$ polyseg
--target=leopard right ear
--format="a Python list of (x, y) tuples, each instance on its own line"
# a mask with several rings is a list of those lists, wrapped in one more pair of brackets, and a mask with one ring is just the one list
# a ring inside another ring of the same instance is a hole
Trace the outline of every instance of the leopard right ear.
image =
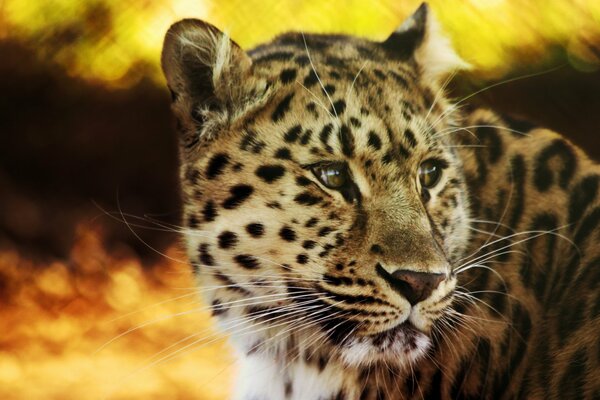
[(422, 3), (420, 7), (393, 32), (381, 45), (386, 50), (390, 57), (403, 61), (411, 60), (418, 66), (424, 82), (439, 82), (449, 74), (457, 70), (469, 69), (470, 65), (461, 58), (454, 49), (449, 38), (444, 34), (440, 25), (427, 3)]
[(223, 125), (228, 123), (238, 103), (245, 100), (244, 85), (252, 63), (248, 55), (225, 34), (209, 23), (193, 19), (185, 19), (172, 25), (165, 36), (161, 60), (162, 66), (172, 97), (172, 107), (176, 115), (181, 133), (181, 144), (186, 149), (191, 149), (204, 138), (211, 139)]

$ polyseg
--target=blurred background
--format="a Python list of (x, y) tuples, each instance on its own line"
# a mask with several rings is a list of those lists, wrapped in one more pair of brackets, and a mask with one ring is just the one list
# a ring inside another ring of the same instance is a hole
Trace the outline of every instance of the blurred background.
[[(180, 209), (176, 176), (177, 152), (167, 90), (158, 65), (163, 36), (170, 24), (184, 17), (203, 18), (227, 32), (246, 49), (287, 30), (348, 33), (383, 41), (421, 2), (409, 0), (362, 1), (272, 0), (130, 0), (0, 0), (0, 332), (0, 399), (138, 399), (169, 398), (226, 399), (236, 364), (222, 336), (212, 329), (210, 318), (193, 292), (193, 282), (175, 233)], [(596, 0), (430, 0), (430, 4), (461, 56), (475, 67), (472, 72), (457, 77), (449, 88), (457, 99), (488, 87), (473, 98), (473, 102), (562, 132), (598, 160), (600, 156), (600, 3)]]

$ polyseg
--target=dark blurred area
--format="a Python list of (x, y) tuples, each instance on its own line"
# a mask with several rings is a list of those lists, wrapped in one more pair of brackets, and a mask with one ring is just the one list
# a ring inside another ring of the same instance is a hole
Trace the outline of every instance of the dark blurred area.
[[(32, 257), (65, 257), (71, 246), (79, 223), (98, 224), (105, 233), (107, 248), (124, 243), (143, 257), (157, 257), (157, 251), (176, 240), (174, 233), (134, 228), (144, 242), (132, 232), (119, 212), (141, 217), (149, 216), (171, 224), (178, 224), (180, 206), (178, 197), (176, 140), (170, 115), (168, 92), (148, 77), (125, 89), (117, 89), (71, 77), (55, 63), (43, 61), (27, 46), (15, 41), (1, 41), (0, 46), (0, 133), (0, 247), (15, 247)], [(600, 160), (600, 72), (579, 72), (568, 65), (550, 72), (497, 85), (472, 98), (473, 103), (492, 107), (503, 113), (557, 130), (585, 149), (595, 159)], [(490, 84), (476, 81), (466, 75), (454, 81), (452, 94), (459, 99)], [(518, 78), (518, 71), (510, 75)]]
[(170, 117), (168, 92), (146, 79), (127, 89), (112, 89), (70, 77), (57, 65), (44, 62), (19, 42), (0, 42), (0, 128), (0, 246), (16, 247), (33, 257), (45, 256), (62, 257), (68, 255), (78, 223), (95, 224), (105, 232), (108, 248), (113, 244), (127, 243), (142, 256), (152, 257), (157, 254), (149, 247), (160, 249), (174, 240), (174, 234), (149, 230), (139, 232), (147, 244), (141, 242), (121, 219), (120, 211), (137, 216), (153, 215), (156, 219), (174, 224), (178, 222), (177, 150)]

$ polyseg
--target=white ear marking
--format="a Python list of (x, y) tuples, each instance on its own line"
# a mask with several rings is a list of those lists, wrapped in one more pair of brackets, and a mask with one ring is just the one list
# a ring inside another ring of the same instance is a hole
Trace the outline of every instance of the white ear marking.
[(416, 50), (414, 57), (421, 69), (424, 81), (434, 81), (438, 82), (449, 74), (457, 70), (461, 70), (470, 69), (471, 66), (460, 57), (454, 49), (450, 40), (444, 33), (440, 24), (431, 11), (430, 9), (426, 14), (425, 29), (425, 35), (421, 44)]

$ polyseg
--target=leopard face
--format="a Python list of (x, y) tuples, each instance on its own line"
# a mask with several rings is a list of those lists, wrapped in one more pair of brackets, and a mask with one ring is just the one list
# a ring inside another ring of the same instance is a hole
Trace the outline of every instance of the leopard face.
[(468, 205), (461, 164), (447, 138), (455, 123), (453, 110), (442, 94), (442, 79), (462, 63), (435, 29), (434, 23), (423, 10), (382, 43), (343, 36), (287, 34), (247, 54), (214, 27), (199, 21), (185, 20), (171, 27), (165, 42), (163, 66), (171, 91), (181, 137), (181, 181), (184, 204), (185, 243), (200, 285), (224, 329), (249, 351), (277, 352), (292, 342), (321, 346), (352, 366), (380, 361), (403, 367), (428, 352), (437, 325), (451, 309), (456, 280), (453, 270), (458, 267), (469, 239)]

